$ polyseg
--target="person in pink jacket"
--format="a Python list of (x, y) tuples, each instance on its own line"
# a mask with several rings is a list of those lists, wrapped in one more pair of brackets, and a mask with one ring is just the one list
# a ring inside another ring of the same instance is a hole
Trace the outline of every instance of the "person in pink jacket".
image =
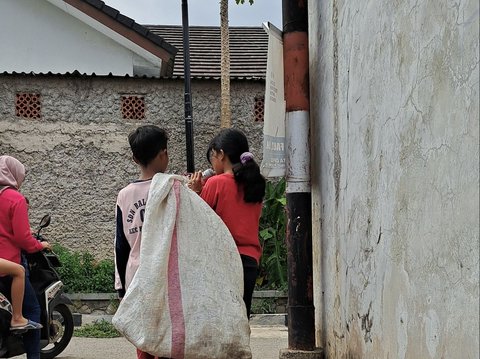
[[(19, 191), (25, 177), (25, 167), (21, 162), (10, 156), (0, 156), (0, 258), (17, 264), (21, 264), (21, 250), (32, 253), (46, 249), (50, 249), (50, 244), (46, 242), (40, 242), (32, 236), (28, 216), (28, 207), (26, 199)], [(41, 329), (40, 320), (40, 308), (34, 291), (26, 275), (24, 285), (23, 315), (31, 320), (23, 326), (19, 323), (12, 323), (14, 329), (22, 328), (29, 329)], [(40, 357), (40, 331), (32, 330), (23, 336), (28, 359), (36, 359)], [(13, 283), (16, 294), (14, 301), (17, 311), (19, 307), (18, 302), (18, 280)], [(0, 278), (0, 280), (4, 280), (9, 272), (8, 268)], [(23, 319), (17, 316), (17, 320), (24, 323)]]

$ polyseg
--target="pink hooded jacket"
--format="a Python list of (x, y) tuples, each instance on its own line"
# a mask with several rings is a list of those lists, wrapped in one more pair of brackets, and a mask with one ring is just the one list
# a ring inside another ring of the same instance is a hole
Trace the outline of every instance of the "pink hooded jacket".
[(16, 263), (20, 263), (20, 259), (21, 249), (31, 253), (39, 251), (43, 249), (43, 245), (32, 236), (28, 218), (28, 208), (25, 197), (18, 191), (25, 177), (25, 168), (19, 161), (12, 157), (8, 156), (0, 156), (0, 258), (6, 259)]

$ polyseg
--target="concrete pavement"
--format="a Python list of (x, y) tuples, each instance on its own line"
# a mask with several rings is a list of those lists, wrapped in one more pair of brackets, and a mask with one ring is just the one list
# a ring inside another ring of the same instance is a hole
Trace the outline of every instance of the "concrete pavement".
[[(286, 326), (277, 324), (283, 322), (285, 316), (261, 316), (263, 317), (252, 318), (251, 327), (251, 344), (252, 354), (254, 359), (278, 359), (280, 349), (285, 349), (288, 345), (288, 331)], [(135, 348), (124, 338), (101, 339), (93, 338), (84, 338), (74, 337), (64, 352), (57, 359), (136, 359)], [(98, 318), (98, 316), (84, 316), (83, 320), (83, 324), (89, 323)], [(26, 356), (19, 356), (14, 359), (24, 359)], [(259, 325), (254, 323), (261, 323), (264, 325)], [(106, 320), (111, 319), (107, 316)]]
[[(103, 339), (85, 338), (80, 338), (74, 337), (65, 351), (57, 359), (106, 359), (110, 358), (115, 359), (136, 359), (135, 348), (124, 338)], [(288, 343), (287, 334), (287, 328), (283, 327), (252, 327), (251, 342), (252, 355), (254, 359), (278, 359), (280, 349), (286, 348)]]

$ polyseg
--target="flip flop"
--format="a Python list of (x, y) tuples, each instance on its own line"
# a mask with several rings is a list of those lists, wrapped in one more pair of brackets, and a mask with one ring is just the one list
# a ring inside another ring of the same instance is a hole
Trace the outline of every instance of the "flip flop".
[(34, 330), (43, 328), (42, 324), (32, 321), (33, 320), (28, 320), (27, 324), (20, 326), (14, 326), (10, 327), (10, 330), (13, 331), (19, 331)]

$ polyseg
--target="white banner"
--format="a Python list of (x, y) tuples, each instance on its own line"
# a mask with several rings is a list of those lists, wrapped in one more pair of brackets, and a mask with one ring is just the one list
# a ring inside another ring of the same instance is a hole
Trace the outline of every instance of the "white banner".
[(264, 28), (269, 35), (265, 94), (264, 125), (263, 160), (261, 164), (261, 173), (268, 178), (281, 177), (285, 176), (285, 111), (284, 88), (283, 51), (283, 47), (282, 32), (270, 23), (264, 23)]

